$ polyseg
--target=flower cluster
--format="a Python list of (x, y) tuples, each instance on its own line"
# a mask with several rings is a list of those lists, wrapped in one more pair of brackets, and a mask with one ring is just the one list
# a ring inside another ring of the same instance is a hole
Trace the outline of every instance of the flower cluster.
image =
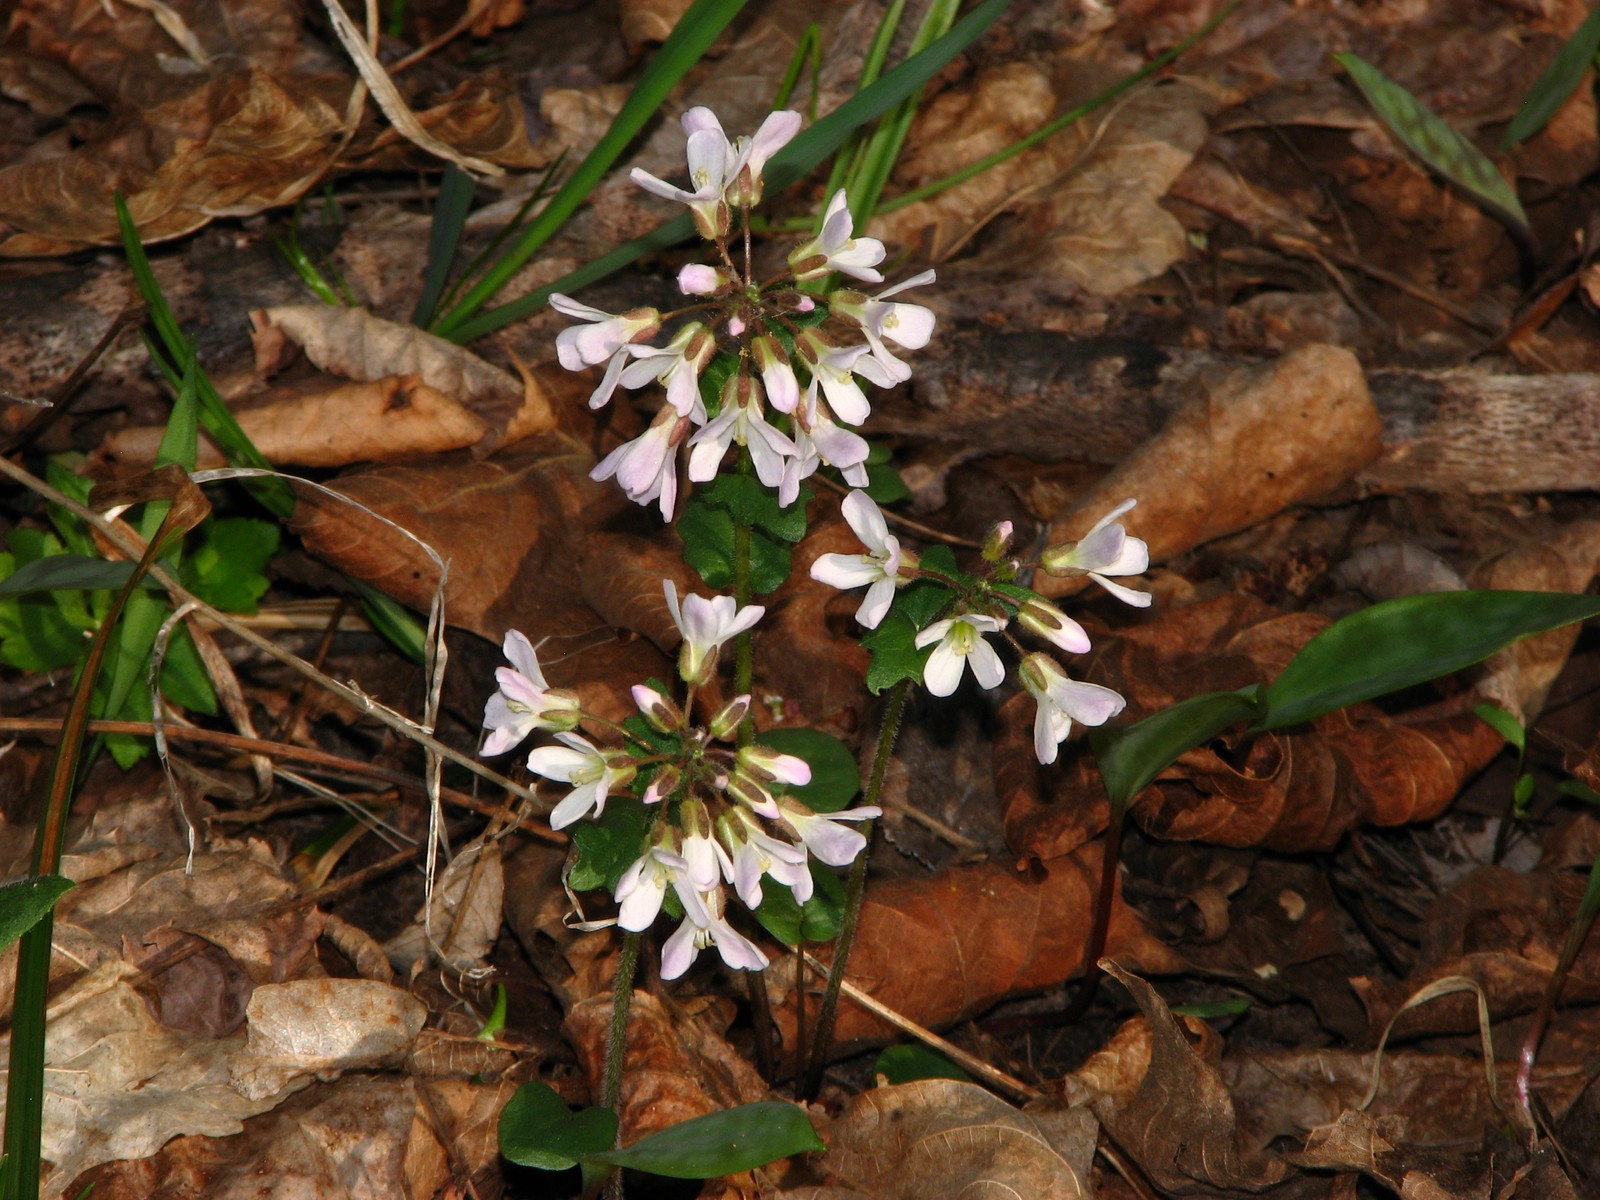
[[(721, 647), (762, 618), (762, 606), (738, 607), (732, 597), (679, 596), (671, 580), (663, 584), (667, 605), (682, 637), (677, 671), (687, 690), (682, 703), (651, 686), (637, 685), (632, 692), (642, 723), (630, 728), (583, 712), (575, 695), (548, 687), (529, 639), (514, 630), (505, 635), (504, 651), (511, 665), (498, 670), (499, 691), (486, 704), (484, 754), (504, 753), (536, 730), (553, 734), (558, 745), (540, 745), (527, 756), (531, 772), (572, 786), (549, 816), (554, 830), (603, 813), (608, 798), (632, 788), (654, 812), (644, 849), (617, 882), (618, 924), (635, 933), (650, 928), (672, 895), (683, 921), (662, 947), (662, 976), (672, 980), (687, 970), (702, 949), (714, 945), (729, 968), (760, 970), (769, 960), (728, 920), (726, 886), (752, 911), (762, 905), (764, 880), (769, 877), (803, 904), (813, 893), (810, 857), (834, 867), (850, 864), (867, 844), (863, 834), (842, 824), (880, 816), (876, 806), (819, 814), (785, 790), (810, 782), (811, 769), (803, 759), (757, 745), (737, 746), (737, 731), (752, 699), (741, 695), (694, 723), (695, 696), (714, 674)], [(576, 731), (582, 725), (607, 732), (609, 744), (601, 747)]]
[[(839, 274), (867, 284), (880, 283), (885, 247), (876, 239), (856, 235), (844, 189), (830, 197), (818, 234), (789, 252), (786, 272), (759, 281), (750, 252), (749, 212), (763, 194), (762, 168), (800, 129), (798, 112), (774, 112), (751, 137), (729, 140), (709, 108), (693, 108), (683, 116), (691, 189), (677, 187), (639, 169), (631, 175), (640, 188), (688, 206), (699, 232), (716, 249), (717, 263), (685, 265), (677, 281), (689, 303), (669, 314), (645, 307), (614, 315), (554, 294), (551, 305), (579, 323), (557, 337), (559, 362), (574, 371), (604, 364), (603, 375), (589, 402), (596, 409), (608, 403), (618, 387), (636, 389), (659, 382), (667, 400), (643, 434), (612, 451), (591, 472), (597, 481), (614, 477), (632, 501), (657, 504), (670, 521), (677, 500), (679, 449), (688, 445), (688, 479), (709, 482), (733, 444), (746, 449), (758, 478), (786, 505), (796, 500), (801, 482), (823, 465), (833, 466), (855, 487), (866, 484), (867, 442), (853, 430), (868, 418), (870, 406), (861, 381), (887, 388), (910, 378), (911, 368), (890, 348), (919, 349), (931, 338), (935, 316), (923, 306), (890, 299), (904, 290), (934, 280), (931, 270), (872, 295), (841, 288), (823, 298), (798, 286)], [(710, 412), (701, 394), (700, 377), (720, 350), (738, 359)], [(652, 342), (666, 321), (686, 318), (660, 347)], [(733, 214), (739, 214), (744, 254), (736, 265)]]
[[(949, 577), (922, 564), (889, 533), (883, 514), (863, 491), (851, 491), (841, 506), (846, 521), (868, 551), (864, 554), (823, 554), (811, 565), (811, 577), (842, 590), (868, 586), (856, 619), (868, 629), (877, 629), (891, 608), (897, 589), (917, 578), (932, 579), (950, 589), (949, 616), (932, 622), (915, 634), (914, 647), (932, 650), (923, 667), (923, 683), (934, 696), (952, 695), (969, 669), (981, 688), (992, 689), (1004, 679), (1004, 663), (984, 635), (1001, 634), (1021, 655), (1019, 678), (1038, 704), (1034, 735), (1036, 757), (1042, 764), (1052, 764), (1074, 721), (1087, 726), (1100, 726), (1123, 710), (1125, 700), (1110, 688), (1071, 679), (1048, 653), (1030, 652), (1006, 632), (1012, 621), (1066, 653), (1085, 653), (1091, 644), (1084, 628), (1038, 594), (1012, 584), (1022, 564), (1005, 558), (1011, 535), (1009, 521), (998, 527), (985, 546), (984, 559), (991, 567), (990, 580)], [(1047, 548), (1039, 565), (1053, 576), (1086, 576), (1123, 601), (1141, 608), (1150, 604), (1152, 595), (1112, 581), (1111, 576), (1141, 575), (1149, 566), (1148, 548), (1141, 539), (1129, 536), (1118, 519), (1136, 504), (1129, 499), (1097, 523), (1081, 541)]]

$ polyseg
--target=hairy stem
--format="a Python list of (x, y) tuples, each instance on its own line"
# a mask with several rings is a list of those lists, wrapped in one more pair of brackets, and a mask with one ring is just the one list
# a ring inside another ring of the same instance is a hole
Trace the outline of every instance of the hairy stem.
[[(637, 932), (627, 932), (623, 939), (614, 986), (613, 1007), (604, 1066), (601, 1104), (620, 1115), (621, 1087), (626, 1054), (626, 1031), (642, 935)], [(608, 1200), (622, 1200), (622, 1173), (617, 1169), (607, 1181), (605, 1190)], [(621, 1148), (621, 1125), (619, 1121), (615, 1148)]]
[[(735, 515), (733, 533), (733, 549), (734, 593), (737, 606), (740, 610), (751, 602), (751, 548), (752, 526)], [(751, 695), (753, 682), (753, 644), (752, 631), (747, 629), (738, 634), (735, 641), (734, 695)], [(739, 723), (738, 742), (741, 747), (751, 745), (754, 735), (754, 704)], [(741, 447), (738, 459), (739, 474), (748, 475), (753, 472), (748, 449)]]
[(1105, 950), (1120, 855), (1120, 846), (1125, 814), (1122, 807), (1114, 804), (1104, 841), (1100, 883), (1092, 929), (1084, 960), (1084, 977), (1072, 1002), (1060, 1019), (1063, 1024), (1075, 1024), (1084, 1014), (1095, 997), (1102, 974), (1098, 964)]
[[(829, 972), (818, 1010), (809, 1065), (801, 1090), (802, 1098), (813, 1099), (818, 1095), (830, 1051), (839, 998), (856, 932), (865, 886), (873, 823), (865, 821), (859, 828), (869, 841), (854, 861), (848, 881), (845, 906)], [(891, 689), (885, 710), (864, 802), (869, 806), (878, 804), (903, 715), (910, 680), (902, 680)]]

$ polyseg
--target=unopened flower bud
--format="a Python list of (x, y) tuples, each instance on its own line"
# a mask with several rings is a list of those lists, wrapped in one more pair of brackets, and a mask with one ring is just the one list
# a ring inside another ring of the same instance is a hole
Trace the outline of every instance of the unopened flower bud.
[(723, 706), (711, 719), (708, 728), (711, 737), (721, 740), (727, 740), (733, 737), (751, 707), (751, 696), (747, 694), (736, 697)]
[(986, 562), (997, 563), (1004, 557), (1009, 548), (1013, 533), (1013, 523), (1006, 519), (997, 524), (987, 537), (982, 550), (982, 557)]
[(651, 727), (664, 734), (679, 732), (685, 725), (684, 714), (672, 700), (653, 688), (643, 684), (632, 687), (632, 696), (637, 707)]
[(731, 276), (723, 269), (701, 264), (687, 264), (679, 271), (678, 282), (681, 292), (686, 295), (710, 295), (719, 291), (731, 281)]
[(643, 803), (648, 805), (657, 803), (672, 796), (677, 792), (682, 778), (680, 770), (671, 763), (662, 767), (651, 781), (642, 797)]
[(756, 780), (742, 772), (735, 772), (729, 776), (724, 787), (725, 792), (757, 814), (770, 819), (776, 819), (779, 812), (776, 800), (768, 789)]
[(1090, 649), (1090, 641), (1082, 626), (1064, 614), (1060, 609), (1040, 598), (1035, 597), (1028, 600), (1017, 613), (1017, 620), (1022, 626), (1070, 653), (1084, 653)]
[(793, 755), (784, 754), (768, 747), (753, 745), (740, 748), (737, 756), (740, 770), (763, 784), (780, 782), (787, 786), (801, 786), (810, 782), (812, 773), (809, 764), (803, 759)]
[(576, 728), (580, 722), (582, 715), (579, 698), (576, 693), (563, 689), (551, 689), (546, 691), (545, 696), (552, 705), (540, 714), (538, 727), (554, 733), (568, 732)]

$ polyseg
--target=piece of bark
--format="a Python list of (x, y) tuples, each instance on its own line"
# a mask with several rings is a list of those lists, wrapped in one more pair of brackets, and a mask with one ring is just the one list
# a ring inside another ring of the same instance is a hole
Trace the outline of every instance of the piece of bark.
[[(1266, 519), (1290, 505), (1334, 490), (1379, 454), (1381, 425), (1355, 356), (1337, 347), (1312, 344), (1265, 365), (1239, 368), (1213, 380), (1197, 380), (1197, 394), (1171, 417), (1163, 431), (1083, 496), (1050, 527), (1051, 544), (1080, 539), (1099, 518), (1129, 496), (1141, 504), (1126, 524), (1149, 543), (1151, 557), (1158, 560)], [(1035, 584), (1047, 596), (1075, 591), (1082, 581), (1040, 577)]]

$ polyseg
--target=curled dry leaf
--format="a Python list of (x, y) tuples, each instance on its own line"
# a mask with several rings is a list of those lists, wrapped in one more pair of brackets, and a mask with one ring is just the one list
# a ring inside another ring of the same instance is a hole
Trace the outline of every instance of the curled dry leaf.
[[(658, 997), (636, 989), (630, 1005), (620, 1113), (622, 1139), (626, 1143), (694, 1117), (741, 1104), (771, 1099), (768, 1088), (754, 1069), (723, 1037), (733, 1010), (727, 1003), (709, 999), (668, 1012)], [(593, 1096), (601, 1094), (612, 1004), (609, 993), (579, 1002), (568, 1016), (563, 1028), (587, 1070)]]
[(427, 1007), (402, 989), (369, 979), (302, 979), (257, 988), (248, 1007), (248, 1039), (243, 1050), (231, 1058), (227, 1071), (232, 1088), (250, 1101), (272, 1097), (286, 1087), (310, 1081), (310, 1076), (345, 1070), (374, 1068), (398, 1063), (411, 1048), (427, 1016)]
[[(1312, 344), (1262, 366), (1240, 368), (1204, 385), (1161, 431), (1053, 523), (1048, 536), (1052, 543), (1078, 539), (1104, 514), (1132, 495), (1140, 505), (1126, 520), (1130, 531), (1148, 542), (1152, 559), (1158, 560), (1266, 519), (1288, 506), (1336, 488), (1379, 454), (1381, 424), (1355, 356), (1339, 347)], [(1036, 585), (1048, 596), (1077, 591), (1083, 581), (1043, 577)]]
[(876, 1200), (922, 1200), (926, 1197), (996, 1194), (1047, 1200), (1069, 1200), (1090, 1195), (1090, 1169), (1098, 1133), (1096, 1120), (1084, 1109), (1038, 1105), (1020, 1110), (975, 1084), (945, 1079), (926, 1079), (900, 1085), (878, 1087), (862, 1092), (822, 1132), (829, 1148), (812, 1166), (839, 1184), (825, 1192), (798, 1188), (778, 1192), (776, 1200), (805, 1200), (824, 1195), (844, 1200), (858, 1197)]
[[(1238, 1189), (1256, 1193), (1285, 1178), (1291, 1169), (1286, 1163), (1262, 1156), (1242, 1140), (1233, 1101), (1215, 1063), (1199, 1053), (1190, 1036), (1150, 985), (1112, 961), (1101, 960), (1106, 970), (1129, 990), (1142, 1013), (1109, 1048), (1092, 1057), (1084, 1069), (1068, 1079), (1068, 1095), (1085, 1094), (1106, 1129), (1160, 1191), (1170, 1194), (1210, 1194), (1213, 1189)], [(1196, 1022), (1203, 1038), (1209, 1032), (1202, 1023)]]
[[(867, 891), (848, 971), (849, 981), (898, 1013), (923, 1026), (938, 1028), (978, 1013), (1007, 997), (1055, 986), (1083, 971), (1101, 857), (1098, 844), (1052, 861), (1042, 880), (1025, 879), (1006, 863), (953, 867), (931, 876), (883, 881)], [(1150, 934), (1136, 914), (1122, 903), (1119, 891), (1113, 906), (1108, 942), (1114, 952), (1156, 972), (1176, 968), (1178, 957)], [(895, 1029), (846, 1000), (841, 1002), (834, 1034), (839, 1048), (886, 1042), (897, 1036)], [(787, 1047), (794, 1045), (796, 1018), (794, 959), (785, 957), (767, 970), (775, 1018)], [(820, 986), (814, 975), (804, 981), (808, 991)]]

